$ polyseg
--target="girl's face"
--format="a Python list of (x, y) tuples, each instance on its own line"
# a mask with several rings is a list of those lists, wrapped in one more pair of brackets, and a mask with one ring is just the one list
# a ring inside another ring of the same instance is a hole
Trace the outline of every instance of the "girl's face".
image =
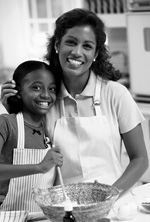
[(64, 77), (66, 76), (70, 77), (73, 76), (88, 75), (89, 75), (89, 69), (91, 66), (93, 61), (96, 56), (96, 38), (92, 28), (89, 26), (77, 26), (70, 29), (68, 29), (67, 33), (63, 36), (60, 44), (58, 47), (59, 57), (60, 63), (63, 71)]
[(30, 72), (26, 75), (22, 82), (21, 87), (20, 95), (23, 101), (23, 112), (28, 112), (31, 116), (31, 112), (34, 115), (45, 115), (53, 105), (56, 99), (56, 87), (55, 80), (51, 72), (47, 70), (39, 70), (41, 69)]

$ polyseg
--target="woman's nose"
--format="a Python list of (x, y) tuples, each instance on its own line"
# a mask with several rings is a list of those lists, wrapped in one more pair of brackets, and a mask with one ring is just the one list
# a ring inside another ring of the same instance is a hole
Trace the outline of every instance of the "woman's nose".
[(74, 55), (78, 55), (78, 56), (82, 54), (82, 47), (79, 45), (75, 47), (74, 48), (71, 53)]

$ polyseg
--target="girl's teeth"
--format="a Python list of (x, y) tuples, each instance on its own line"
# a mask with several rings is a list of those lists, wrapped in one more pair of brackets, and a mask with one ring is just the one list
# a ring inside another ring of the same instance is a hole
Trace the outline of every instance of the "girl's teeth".
[(48, 106), (48, 102), (39, 102), (38, 104), (41, 106), (49, 107)]

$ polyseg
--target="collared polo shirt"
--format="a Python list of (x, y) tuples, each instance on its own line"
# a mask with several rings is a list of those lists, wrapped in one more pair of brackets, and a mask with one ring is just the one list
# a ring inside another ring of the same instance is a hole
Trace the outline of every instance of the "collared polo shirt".
[[(133, 99), (132, 96), (125, 86), (117, 82), (109, 80), (102, 80), (101, 90), (100, 95), (101, 107), (101, 111), (102, 115), (106, 116), (109, 126), (110, 134), (111, 132), (113, 146), (119, 159), (120, 159), (121, 155), (122, 143), (122, 139), (121, 134), (126, 133), (133, 129), (140, 123), (144, 120), (143, 116), (137, 105)], [(60, 111), (60, 101), (64, 99), (65, 115), (66, 118), (90, 117), (95, 115), (95, 111), (93, 108), (93, 100), (95, 91), (96, 79), (96, 75), (92, 72), (91, 72), (88, 83), (83, 91), (80, 95), (76, 95), (74, 99), (62, 84), (61, 93), (56, 102), (47, 115), (47, 127), (49, 134), (50, 138), (53, 140), (54, 131), (57, 120), (61, 118)], [(96, 133), (101, 133), (100, 131)]]
[(65, 116), (68, 117), (75, 117), (79, 116), (83, 117), (94, 116), (95, 114), (95, 110), (93, 109), (93, 105), (95, 90), (96, 81), (96, 77), (91, 71), (91, 74), (87, 85), (83, 91), (81, 92), (83, 93), (77, 94), (76, 93), (75, 98), (72, 97), (66, 89), (63, 83), (62, 85), (61, 92), (62, 92), (58, 99), (62, 99), (64, 100), (65, 112)]

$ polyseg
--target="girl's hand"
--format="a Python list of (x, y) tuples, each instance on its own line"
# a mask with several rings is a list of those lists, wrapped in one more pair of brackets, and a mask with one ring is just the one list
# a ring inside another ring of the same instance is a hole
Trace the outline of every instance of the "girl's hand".
[(17, 93), (17, 90), (13, 89), (16, 87), (15, 82), (14, 80), (10, 80), (6, 81), (2, 86), (1, 91), (1, 101), (4, 106), (9, 113), (9, 107), (7, 101), (8, 97), (13, 96)]
[(52, 167), (56, 166), (60, 166), (61, 167), (63, 163), (63, 156), (60, 152), (60, 151), (59, 147), (55, 147), (53, 148), (47, 152), (47, 153), (44, 158), (41, 162), (40, 164), (39, 162), (40, 171), (41, 173), (45, 173), (49, 171)]

